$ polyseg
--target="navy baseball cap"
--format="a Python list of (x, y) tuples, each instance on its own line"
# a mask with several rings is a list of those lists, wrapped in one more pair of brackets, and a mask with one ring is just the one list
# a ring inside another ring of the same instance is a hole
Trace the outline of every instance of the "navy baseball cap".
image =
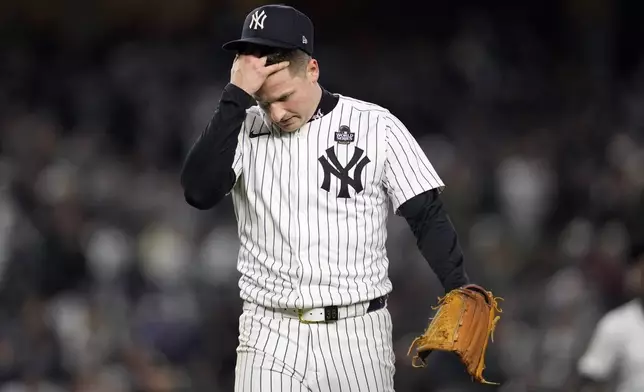
[(271, 4), (258, 7), (247, 15), (244, 22), (240, 39), (228, 42), (223, 45), (223, 49), (231, 51), (239, 51), (249, 44), (261, 45), (274, 48), (293, 49), (300, 49), (311, 56), (313, 52), (314, 30), (312, 22), (306, 15), (292, 7), (279, 4)]

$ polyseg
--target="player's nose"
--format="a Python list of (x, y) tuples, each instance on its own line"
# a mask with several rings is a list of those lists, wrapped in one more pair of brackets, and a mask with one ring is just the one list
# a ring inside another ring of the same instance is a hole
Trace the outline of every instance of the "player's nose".
[(272, 105), (270, 111), (270, 115), (271, 119), (274, 123), (278, 123), (282, 121), (284, 118), (286, 114), (286, 110), (285, 110), (278, 105)]

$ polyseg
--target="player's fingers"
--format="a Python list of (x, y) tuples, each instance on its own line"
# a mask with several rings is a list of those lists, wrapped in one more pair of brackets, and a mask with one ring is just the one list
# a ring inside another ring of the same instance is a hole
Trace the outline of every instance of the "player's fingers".
[(266, 67), (266, 71), (270, 74), (277, 72), (288, 67), (290, 63), (289, 61), (284, 61), (279, 63), (270, 65), (271, 66)]

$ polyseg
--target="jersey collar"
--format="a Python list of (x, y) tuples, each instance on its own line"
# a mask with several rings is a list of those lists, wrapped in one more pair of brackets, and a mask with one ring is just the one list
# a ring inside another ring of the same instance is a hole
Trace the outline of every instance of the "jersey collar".
[(322, 93), (320, 101), (313, 115), (308, 122), (311, 122), (321, 118), (332, 111), (336, 106), (339, 100), (339, 97), (322, 88)]

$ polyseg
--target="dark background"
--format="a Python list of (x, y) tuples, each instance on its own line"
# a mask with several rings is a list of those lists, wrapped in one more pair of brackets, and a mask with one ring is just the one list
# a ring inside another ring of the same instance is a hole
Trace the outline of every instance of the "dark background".
[[(199, 212), (185, 205), (177, 174), (185, 153), (209, 119), (228, 79), (232, 56), (219, 47), (239, 35), (245, 14), (262, 2), (187, 0), (4, 1), (0, 5), (0, 391), (142, 391), (232, 391), (239, 306), (235, 262), (238, 246), (233, 211), (228, 198), (213, 211)], [(340, 0), (291, 2), (314, 20), (316, 55), (321, 67), (321, 84), (331, 91), (381, 104), (400, 117), (419, 141), (446, 184), (445, 201), (462, 240), (471, 277), (504, 298), (502, 318), (487, 357), (486, 378), (503, 383), (501, 387), (475, 386), (454, 358), (436, 353), (428, 369), (412, 369), (406, 351), (414, 336), (421, 332), (442, 289), (419, 253), (405, 220), (391, 216), (388, 245), (394, 289), (391, 305), (397, 354), (396, 391), (569, 391), (576, 364), (600, 315), (629, 299), (623, 284), (625, 258), (631, 241), (641, 236), (644, 219), (644, 121), (643, 2), (637, 1), (582, 0), (405, 2)]]

